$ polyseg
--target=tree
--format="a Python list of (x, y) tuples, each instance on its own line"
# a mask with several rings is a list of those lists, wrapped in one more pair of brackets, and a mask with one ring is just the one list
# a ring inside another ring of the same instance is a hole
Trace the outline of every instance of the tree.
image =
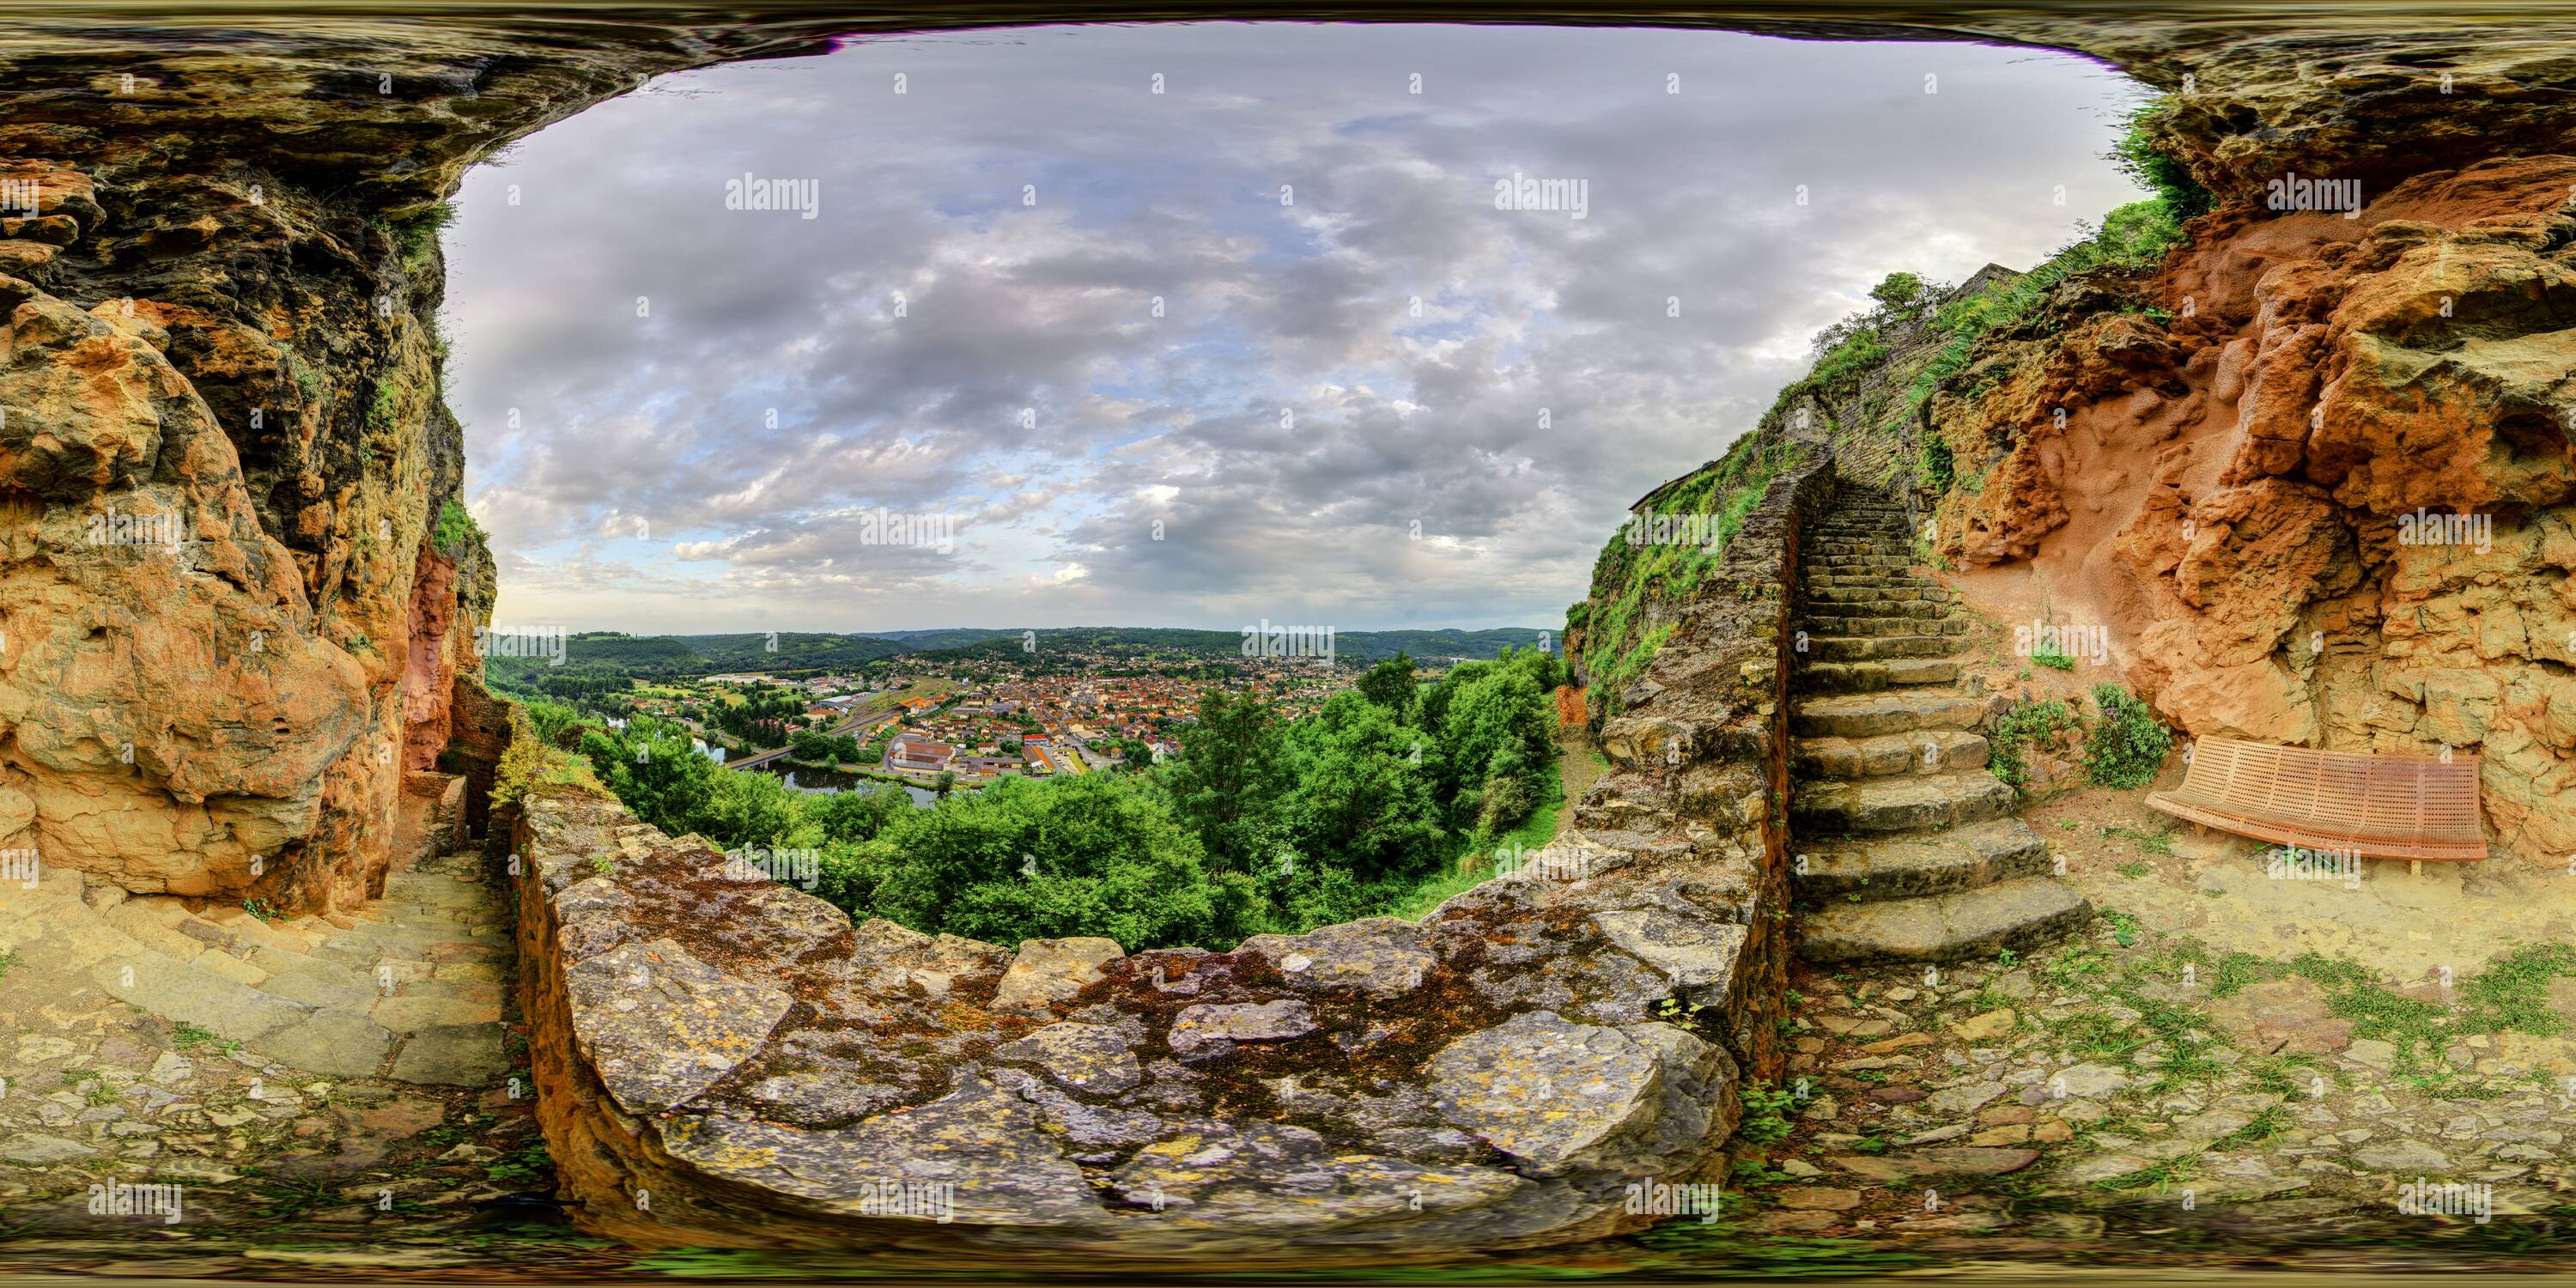
[(875, 839), (891, 822), (904, 817), (913, 809), (910, 798), (901, 788), (890, 784), (871, 790), (855, 790), (817, 794), (804, 801), (804, 817), (822, 841), (854, 845)]
[(955, 933), (1012, 947), (1025, 938), (1107, 935), (1128, 950), (1233, 941), (1248, 927), (1218, 924), (1221, 887), (1234, 910), (1248, 906), (1238, 890), (1210, 880), (1195, 839), (1152, 793), (1102, 775), (1041, 780), (1007, 778), (977, 794), (897, 818), (850, 866), (864, 878), (881, 872), (873, 887), (874, 907), (862, 910), (929, 933)]
[(954, 789), (956, 778), (954, 771), (948, 770), (941, 770), (934, 779), (933, 790), (938, 797), (945, 800)]
[(639, 718), (621, 732), (589, 727), (582, 734), (580, 747), (605, 785), (640, 818), (674, 837), (695, 830), (711, 793), (716, 765), (695, 750), (686, 731), (660, 721)]
[(1298, 756), (1296, 781), (1282, 808), (1296, 853), (1344, 869), (1361, 885), (1389, 892), (1422, 878), (1445, 861), (1449, 847), (1435, 792), (1434, 776), (1421, 761), (1428, 740), (1420, 731), (1399, 723), (1384, 709), (1347, 690), (1328, 699), (1315, 719), (1294, 725)]
[(1363, 674), (1357, 686), (1360, 693), (1371, 702), (1388, 709), (1401, 718), (1409, 713), (1414, 701), (1416, 686), (1414, 677), (1415, 663), (1406, 653), (1400, 651), (1394, 657), (1381, 662)]
[(1510, 656), (1460, 686), (1447, 704), (1440, 732), (1451, 802), (1462, 822), (1469, 819), (1489, 831), (1507, 828), (1526, 815), (1553, 755), (1552, 704), (1540, 681), (1554, 661), (1543, 654)]
[(1922, 302), (1929, 288), (1925, 280), (1912, 272), (1892, 272), (1868, 292), (1870, 296), (1887, 315), (1912, 314)]
[(1212, 687), (1200, 693), (1197, 726), (1188, 732), (1181, 756), (1164, 770), (1162, 779), (1174, 816), (1197, 835), (1208, 865), (1219, 872), (1250, 872), (1278, 835), (1277, 806), (1285, 782), (1278, 710), (1257, 693), (1236, 697)]

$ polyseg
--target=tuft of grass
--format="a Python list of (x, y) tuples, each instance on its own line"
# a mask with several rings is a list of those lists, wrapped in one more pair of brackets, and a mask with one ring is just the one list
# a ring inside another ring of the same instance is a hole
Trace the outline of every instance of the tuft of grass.
[(2152, 873), (2152, 866), (2142, 861), (2133, 860), (2116, 865), (2115, 872), (2122, 877), (2133, 879), (2144, 878)]
[(2117, 825), (2108, 825), (2098, 829), (2102, 837), (2132, 840), (2144, 851), (2163, 857), (2176, 857), (2170, 841), (2176, 830), (2175, 826), (2169, 824), (2158, 832), (2148, 833)]

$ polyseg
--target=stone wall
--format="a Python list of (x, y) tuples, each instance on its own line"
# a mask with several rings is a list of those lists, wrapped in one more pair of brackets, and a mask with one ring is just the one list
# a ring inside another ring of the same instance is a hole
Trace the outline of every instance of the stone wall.
[[(1142, 1256), (1217, 1251), (1248, 1257), (1328, 1246), (1376, 1259), (1599, 1237), (1653, 1223), (1630, 1187), (1721, 1180), (1746, 1081), (1777, 1079), (1788, 929), (1785, 866), (1787, 614), (1800, 520), (1820, 503), (1832, 474), (1821, 459), (1778, 479), (1678, 636), (1604, 734), (1616, 768), (1581, 803), (1574, 828), (1522, 868), (1456, 896), (1418, 923), (1384, 917), (1245, 943), (1229, 953), (1176, 949), (1125, 954), (1109, 939), (1029, 941), (1015, 950), (848, 917), (822, 900), (727, 861), (698, 837), (667, 838), (610, 800), (559, 787), (530, 791), (515, 819), (522, 985), (542, 1117), (563, 1184), (589, 1227), (640, 1244), (827, 1246), (894, 1239), (1084, 1247)], [(947, 1222), (905, 1216), (903, 1182), (953, 1185)]]

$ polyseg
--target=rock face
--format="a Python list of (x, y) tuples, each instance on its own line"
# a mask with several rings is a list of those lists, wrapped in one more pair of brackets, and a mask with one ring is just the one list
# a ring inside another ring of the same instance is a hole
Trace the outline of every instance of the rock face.
[(1963, 460), (1993, 458), (1979, 493), (1953, 495), (1942, 508), (1945, 547), (1962, 562), (2046, 575), (2075, 621), (2110, 626), (2133, 685), (2188, 732), (2355, 750), (2479, 753), (2485, 818), (2507, 855), (2557, 865), (2576, 844), (2576, 642), (2576, 606), (2563, 591), (2576, 551), (2576, 470), (2564, 419), (2576, 400), (2576, 260), (2571, 260), (2576, 155), (2473, 160), (2392, 180), (2348, 220), (2328, 213), (2272, 214), (2256, 190), (2235, 192), (2138, 292), (2175, 315), (2163, 327), (2074, 292), (2059, 335), (1998, 357), (2012, 373), (1982, 397), (1936, 396), (1933, 410)]

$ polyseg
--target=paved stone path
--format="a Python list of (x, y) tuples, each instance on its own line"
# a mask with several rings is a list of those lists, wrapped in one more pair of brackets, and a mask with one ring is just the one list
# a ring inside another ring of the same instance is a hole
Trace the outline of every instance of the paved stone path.
[(486, 859), (422, 844), (416, 868), (389, 877), (384, 899), (345, 918), (265, 918), (243, 907), (87, 887), (75, 871), (45, 869), (35, 889), (0, 887), (0, 1198), (0, 1225), (80, 1218), (89, 1187), (107, 1180), (186, 1185), (190, 1220), (272, 1220), (290, 1212), (418, 1220), (440, 1208), (551, 1185), (531, 1117), (522, 1054), (503, 1024), (512, 952), (505, 906)]
[(2099, 1236), (2105, 1215), (2148, 1207), (2166, 1221), (2203, 1208), (2271, 1222), (2283, 1238), (2343, 1213), (2401, 1222), (2406, 1183), (2487, 1187), (2494, 1217), (2576, 1212), (2576, 977), (2535, 980), (2511, 1023), (2474, 1004), (2478, 986), (2376, 980), (2355, 963), (2291, 965), (2212, 955), (2192, 943), (2105, 921), (2071, 944), (2018, 961), (1950, 966), (1801, 967), (1791, 1087), (1811, 1094), (1759, 1166), (1739, 1165), (1766, 1228), (1800, 1233)]

